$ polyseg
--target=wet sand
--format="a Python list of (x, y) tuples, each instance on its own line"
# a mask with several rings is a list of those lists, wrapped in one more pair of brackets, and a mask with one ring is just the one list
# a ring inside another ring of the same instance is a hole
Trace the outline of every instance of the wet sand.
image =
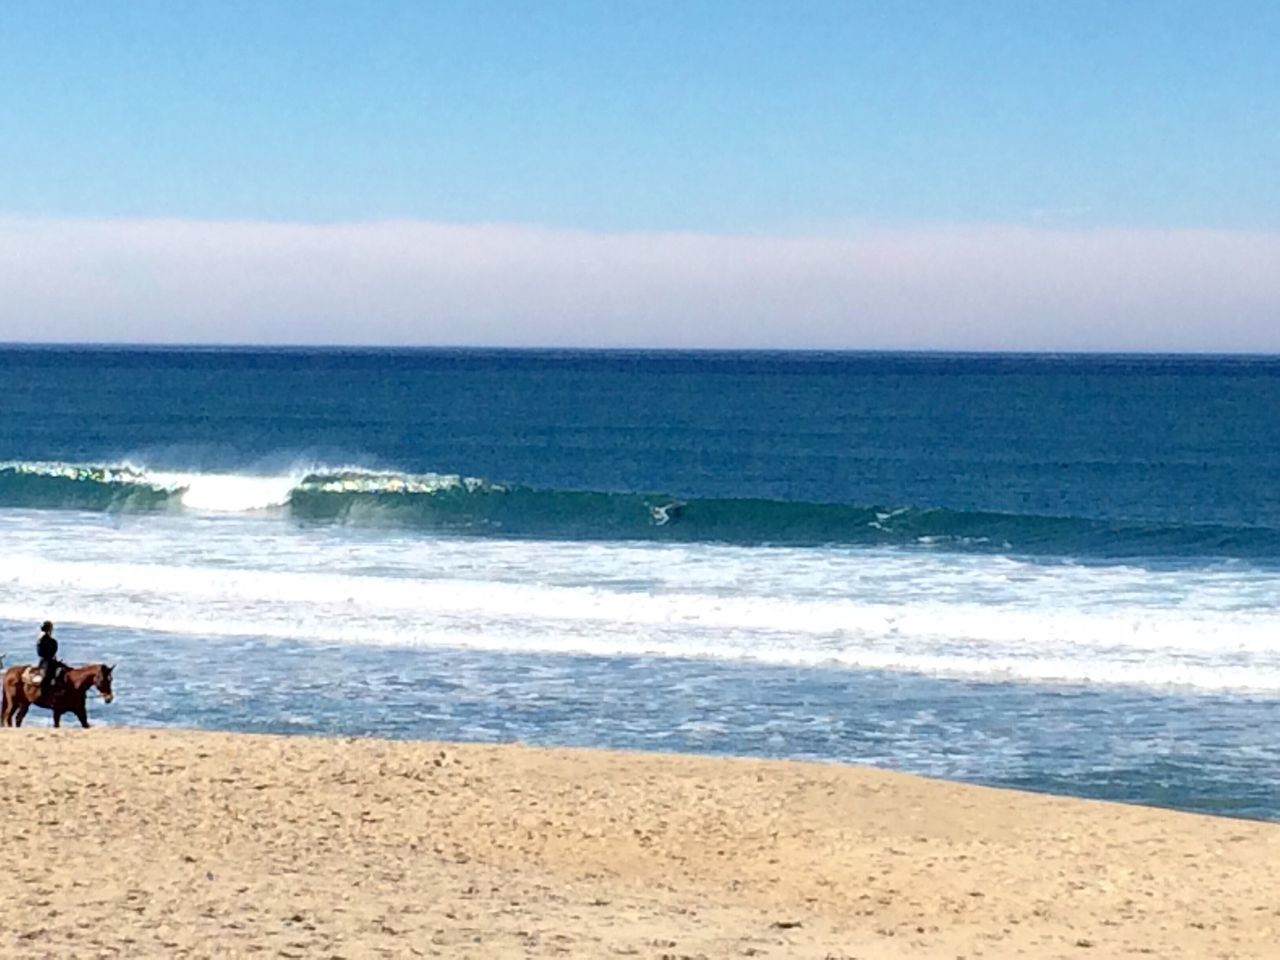
[(845, 766), (523, 747), (283, 738), (172, 730), (0, 730), (0, 807), (7, 857), (0, 879), (0, 957), (86, 957), (607, 957), (1004, 958), (1272, 958), (1280, 956), (1280, 826), (974, 787)]

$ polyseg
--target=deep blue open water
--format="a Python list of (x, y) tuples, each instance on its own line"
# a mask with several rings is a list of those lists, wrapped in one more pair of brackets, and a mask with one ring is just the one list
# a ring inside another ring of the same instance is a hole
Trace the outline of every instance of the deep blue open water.
[(68, 660), (117, 660), (119, 699), (90, 709), (101, 723), (590, 745), (863, 762), (965, 780), (1280, 820), (1280, 359), (1252, 358), (600, 352), (94, 349), (0, 347), (0, 647), (7, 662), (30, 659), (38, 621), (54, 618)]

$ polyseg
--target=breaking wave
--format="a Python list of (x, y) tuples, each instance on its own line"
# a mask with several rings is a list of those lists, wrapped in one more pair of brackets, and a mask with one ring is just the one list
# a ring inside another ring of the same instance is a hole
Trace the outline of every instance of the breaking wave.
[(1274, 559), (1280, 556), (1280, 529), (1256, 527), (1121, 521), (953, 510), (933, 507), (838, 504), (739, 498), (676, 498), (661, 494), (558, 490), (499, 484), (452, 474), (409, 474), (352, 467), (302, 469), (274, 476), (149, 470), (129, 463), (102, 465), (27, 461), (0, 463), (0, 508), (141, 512), (156, 511), (234, 512), (285, 515), (302, 522), (394, 527), (455, 534), (578, 540), (646, 540), (785, 545), (909, 545), (979, 552), (1109, 558), (1141, 557)]

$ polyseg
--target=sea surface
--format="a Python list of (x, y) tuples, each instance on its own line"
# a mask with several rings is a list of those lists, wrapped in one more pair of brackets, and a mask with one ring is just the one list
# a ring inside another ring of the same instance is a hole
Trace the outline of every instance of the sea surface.
[(9, 664), (31, 660), (39, 621), (53, 618), (67, 660), (117, 662), (115, 704), (90, 703), (93, 721), (108, 724), (600, 746), (858, 762), (968, 781), (1280, 820), (1280, 358), (1142, 356), (186, 349), (0, 347), (0, 650)]

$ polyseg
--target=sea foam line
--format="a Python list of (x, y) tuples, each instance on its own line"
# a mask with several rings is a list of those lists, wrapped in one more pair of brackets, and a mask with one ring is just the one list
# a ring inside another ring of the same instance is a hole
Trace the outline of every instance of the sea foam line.
[[(665, 643), (656, 635), (621, 637), (562, 632), (478, 631), (459, 624), (441, 624), (431, 629), (400, 630), (394, 625), (342, 625), (320, 618), (303, 620), (262, 617), (207, 621), (158, 612), (144, 617), (69, 606), (60, 615), (63, 624), (197, 636), (304, 642), (340, 646), (371, 646), (417, 648), (449, 648), (482, 652), (639, 658), (702, 659), (758, 663), (771, 666), (831, 667), (908, 673), (966, 681), (1176, 689), (1203, 693), (1280, 694), (1280, 664), (1266, 667), (1145, 660), (1085, 662), (1063, 658), (1029, 660), (1006, 656), (915, 654), (906, 651), (761, 649), (748, 650), (731, 643), (702, 642), (688, 647), (675, 638)], [(0, 604), (0, 619), (31, 623), (48, 608), (36, 604)]]
[(0, 616), (36, 621), (53, 608), (61, 619), (123, 628), (362, 645), (445, 646), (546, 653), (586, 653), (603, 656), (711, 657), (779, 664), (832, 665), (982, 679), (1181, 686), (1209, 690), (1280, 691), (1280, 657), (1273, 644), (1280, 618), (1275, 610), (1188, 610), (1183, 607), (1019, 608), (1006, 604), (926, 601), (887, 603), (861, 598), (725, 595), (669, 590), (641, 593), (591, 586), (574, 587), (458, 578), (441, 571), (402, 577), (198, 566), (62, 561), (11, 553), (0, 557)]

